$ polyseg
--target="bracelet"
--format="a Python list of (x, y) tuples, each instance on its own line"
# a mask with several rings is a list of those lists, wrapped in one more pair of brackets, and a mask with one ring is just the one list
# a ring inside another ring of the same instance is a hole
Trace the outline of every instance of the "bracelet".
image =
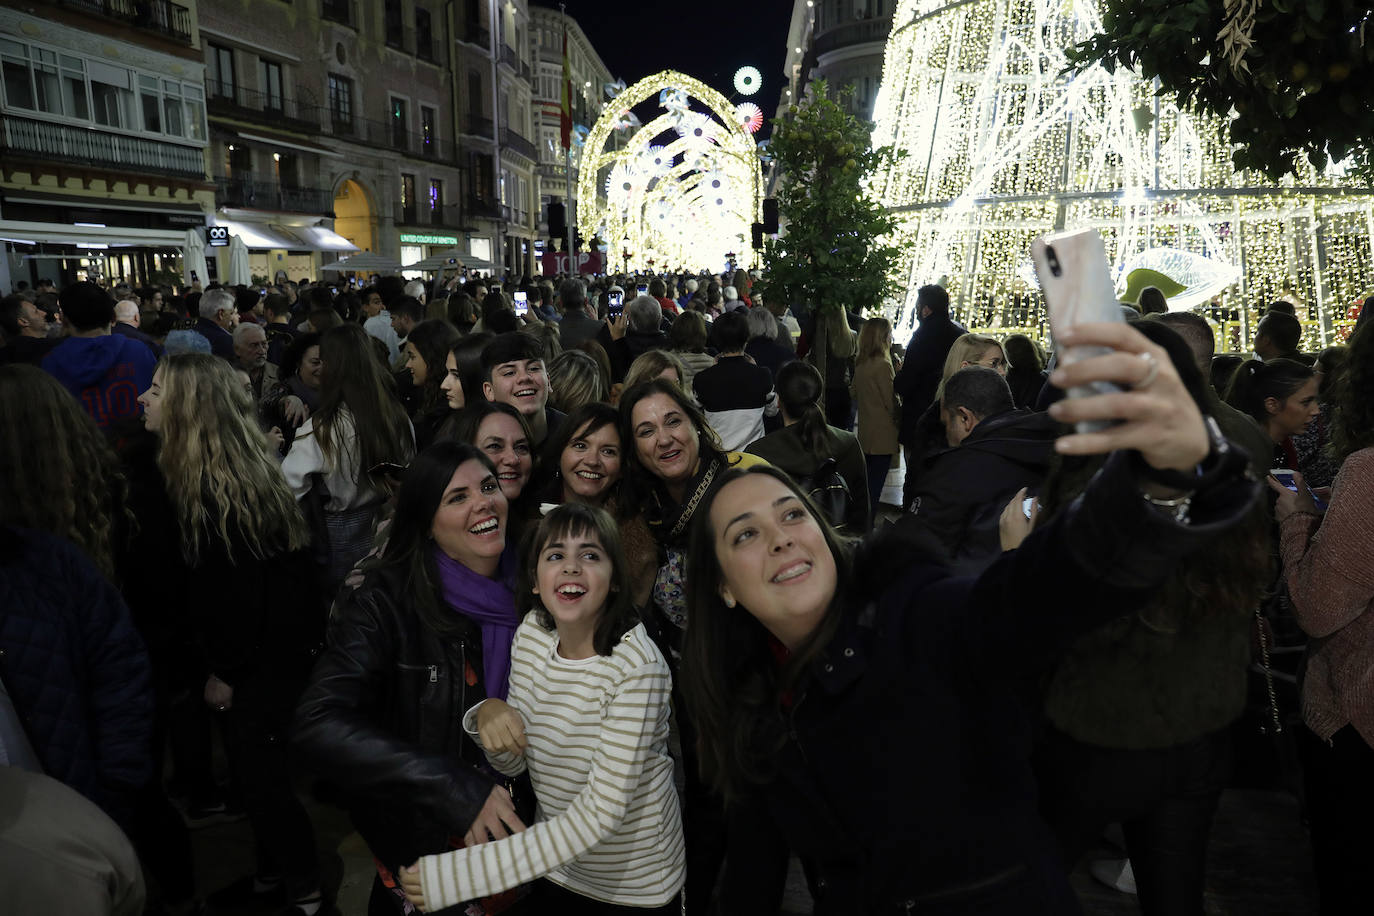
[(1185, 525), (1189, 523), (1189, 516), (1193, 495), (1190, 493), (1180, 497), (1169, 499), (1154, 497), (1147, 494), (1142, 494), (1145, 501), (1165, 514), (1170, 516), (1175, 523)]

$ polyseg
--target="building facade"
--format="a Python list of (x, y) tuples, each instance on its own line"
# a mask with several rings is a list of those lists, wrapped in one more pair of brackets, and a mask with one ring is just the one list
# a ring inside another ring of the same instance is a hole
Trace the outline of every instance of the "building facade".
[(563, 36), (566, 28), (569, 73), (571, 78), (571, 111), (574, 128), (590, 129), (604, 109), (605, 86), (613, 80), (612, 75), (577, 22), (558, 10), (531, 7), (536, 69), (533, 90), (539, 165), (539, 234), (545, 245), (552, 243), (548, 226), (548, 207), (550, 203), (564, 203), (567, 220), (573, 220), (574, 214), (569, 189), (577, 186), (581, 154), (581, 148), (575, 143), (572, 152), (572, 175), (568, 174), (568, 160), (560, 139), (563, 73)]
[(882, 78), (886, 43), (892, 28), (895, 0), (795, 0), (783, 73), (788, 82), (780, 103), (781, 111), (803, 95), (809, 83), (823, 78), (832, 91), (853, 88), (847, 110), (866, 120), (873, 120), (875, 103)]
[(134, 283), (172, 282), (187, 229), (202, 231), (214, 205), (214, 188), (207, 178), (205, 150), (209, 142), (195, 0), (94, 4), (77, 0), (53, 0), (37, 15), (32, 4), (3, 1), (0, 5), (0, 225), (4, 254), (0, 259), (0, 290), (46, 277), (63, 284), (85, 279)]
[(458, 244), (464, 226), (461, 165), (453, 116), (452, 51), (444, 39), (446, 6), (435, 0), (323, 0), (319, 3), (284, 4), (276, 0), (202, 0), (200, 22), (210, 122), (209, 170), (216, 187), (217, 220), (247, 240), (253, 276), (317, 276), (321, 264), (360, 249), (410, 263)]

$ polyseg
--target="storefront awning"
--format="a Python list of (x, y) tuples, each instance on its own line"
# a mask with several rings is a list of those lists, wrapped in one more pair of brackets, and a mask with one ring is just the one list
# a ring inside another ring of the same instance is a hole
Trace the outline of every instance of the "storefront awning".
[(216, 224), (229, 228), (231, 236), (237, 235), (242, 238), (247, 248), (251, 250), (269, 250), (278, 249), (302, 251), (351, 252), (360, 250), (346, 239), (331, 230), (317, 226), (300, 227), (216, 218)]

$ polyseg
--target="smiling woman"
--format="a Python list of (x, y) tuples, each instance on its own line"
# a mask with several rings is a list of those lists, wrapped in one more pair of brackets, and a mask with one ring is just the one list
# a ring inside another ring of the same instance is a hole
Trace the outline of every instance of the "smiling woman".
[[(726, 795), (731, 841), (721, 896), (722, 913), (776, 912), (776, 890), (757, 878), (793, 853), (809, 863), (818, 916), (894, 912), (1023, 916), (1078, 911), (1041, 819), (1025, 747), (1029, 726), (1020, 711), (1024, 679), (1052, 664), (1074, 635), (1142, 606), (1181, 558), (1244, 518), (1256, 494), (1242, 455), (1209, 429), (1162, 349), (1126, 326), (1090, 325), (1066, 331), (1060, 342), (1100, 344), (1117, 352), (1057, 370), (1056, 385), (1110, 379), (1133, 393), (1068, 399), (1051, 410), (1059, 421), (1112, 417), (1124, 421), (1102, 434), (1065, 436), (1057, 445), (1063, 454), (1113, 453), (1082, 497), (975, 580), (953, 578), (914, 549), (898, 522), (858, 550), (839, 540), (792, 480), (772, 467), (725, 471), (697, 508), (687, 556), (693, 579), (681, 671), (688, 704), (698, 729), (703, 779)], [(1188, 482), (1191, 517), (1176, 513), (1179, 480)], [(896, 763), (920, 759), (920, 779)], [(1029, 586), (1048, 579), (1058, 583), (1052, 594)], [(856, 779), (856, 761), (879, 761)]]
[(330, 627), (329, 642), (298, 708), (296, 744), (326, 778), (342, 790), (356, 825), (378, 862), (370, 913), (404, 912), (394, 875), (419, 856), (451, 849), (450, 837), (465, 836), (469, 845), (524, 828), (509, 791), (486, 774), (480, 748), (454, 725), (466, 710), (487, 697), (504, 698), (508, 692), (511, 644), (518, 621), (513, 586), (517, 561), (507, 536), (507, 505), (491, 461), (472, 445), (442, 441), (415, 457), (399, 490), (387, 544), (381, 556), (365, 564), (363, 585), (344, 596)]

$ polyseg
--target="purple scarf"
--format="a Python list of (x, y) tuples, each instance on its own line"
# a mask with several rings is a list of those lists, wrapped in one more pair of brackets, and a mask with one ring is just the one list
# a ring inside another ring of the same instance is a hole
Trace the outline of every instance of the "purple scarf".
[(519, 620), (515, 605), (513, 586), (516, 559), (514, 550), (507, 548), (500, 557), (497, 579), (491, 579), (472, 571), (447, 555), (435, 545), (434, 552), (443, 598), (452, 609), (470, 618), (479, 625), (482, 639), (482, 661), (487, 697), (505, 700), (508, 694), (512, 642)]

